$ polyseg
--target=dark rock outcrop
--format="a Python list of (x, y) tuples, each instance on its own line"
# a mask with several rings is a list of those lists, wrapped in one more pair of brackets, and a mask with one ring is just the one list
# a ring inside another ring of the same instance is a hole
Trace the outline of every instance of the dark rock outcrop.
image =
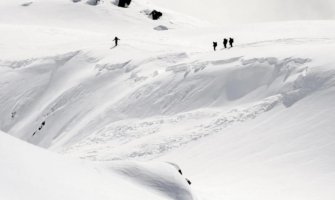
[(158, 25), (160, 26), (154, 27), (154, 30), (160, 31), (164, 31), (169, 30), (168, 27), (162, 25)]
[(29, 5), (33, 4), (33, 2), (28, 2), (21, 4), (21, 6), (26, 7), (31, 6)]
[(160, 18), (160, 16), (161, 18), (163, 14), (162, 13), (162, 12), (155, 10), (154, 10), (148, 15), (151, 16), (153, 20), (156, 20)]
[[(87, 4), (95, 6), (99, 4), (100, 0), (88, 0), (87, 3)], [(74, 0), (74, 2), (75, 2), (75, 1)]]
[(131, 0), (119, 0), (118, 2), (118, 6), (121, 7), (127, 8), (130, 4), (131, 2)]

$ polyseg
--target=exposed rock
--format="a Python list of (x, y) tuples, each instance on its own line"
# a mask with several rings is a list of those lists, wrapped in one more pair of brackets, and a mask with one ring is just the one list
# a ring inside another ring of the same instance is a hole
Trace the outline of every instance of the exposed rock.
[(122, 7), (126, 8), (130, 5), (131, 1), (132, 0), (116, 0), (115, 4), (120, 7)]
[(160, 18), (161, 16), (162, 18), (163, 13), (159, 11), (155, 10), (154, 10), (148, 15), (151, 16), (153, 20), (156, 20)]
[(160, 31), (164, 31), (169, 30), (168, 27), (162, 25), (158, 25), (160, 26), (154, 27), (154, 30)]
[[(99, 0), (88, 0), (87, 3), (87, 4), (92, 5), (99, 5), (97, 4), (101, 1)], [(75, 1), (76, 1), (77, 0), (75, 0)]]
[(28, 2), (21, 4), (21, 6), (27, 7), (31, 5), (33, 2)]

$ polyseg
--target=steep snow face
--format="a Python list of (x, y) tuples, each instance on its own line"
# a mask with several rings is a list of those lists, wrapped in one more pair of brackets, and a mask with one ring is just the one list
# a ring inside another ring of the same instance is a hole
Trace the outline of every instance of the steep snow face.
[[(224, 50), (214, 53), (198, 48), (198, 52), (192, 52), (188, 45), (193, 40), (203, 44), (206, 40), (197, 34), (184, 43), (180, 44), (179, 51), (174, 50), (179, 40), (185, 40), (185, 36), (160, 42), (160, 38), (166, 37), (170, 34), (156, 35), (150, 32), (153, 36), (151, 44), (143, 40), (132, 43), (126, 42), (119, 47), (110, 49), (108, 44), (102, 44), (100, 39), (95, 46), (84, 49), (54, 56), (13, 61), (7, 60), (2, 61), (2, 86), (0, 90), (3, 95), (1, 99), (2, 108), (1, 128), (18, 137), (44, 147), (68, 148), (85, 138), (93, 138), (108, 135), (103, 141), (111, 141), (115, 147), (129, 140), (127, 132), (123, 133), (126, 140), (119, 138), (118, 129), (131, 120), (135, 127), (141, 128), (144, 117), (158, 126), (143, 128), (143, 134), (159, 138), (167, 138), (164, 146), (156, 145), (153, 151), (163, 153), (178, 144), (174, 144), (176, 137), (161, 131), (162, 136), (153, 135), (148, 133), (160, 133), (160, 117), (172, 122), (186, 114), (197, 120), (199, 114), (212, 120), (204, 120), (204, 125), (210, 129), (197, 131), (193, 130), (194, 124), (179, 123), (181, 127), (187, 127), (188, 131), (181, 130), (185, 135), (179, 143), (186, 144), (204, 135), (213, 134), (215, 129), (211, 121), (228, 118), (234, 118), (223, 124), (230, 125), (252, 119), (281, 105), (289, 109), (306, 97), (333, 87), (333, 71), (329, 66), (333, 65), (327, 55), (321, 55), (320, 49), (332, 49), (334, 45), (334, 38), (300, 38), (272, 39), (271, 35), (268, 40), (250, 43), (246, 40), (230, 50)], [(131, 148), (126, 145), (122, 154), (134, 156), (151, 154), (152, 148)], [(316, 34), (324, 30), (324, 37), (328, 31), (331, 37), (332, 24), (315, 23)], [(287, 36), (303, 34), (301, 30), (294, 32), (291, 28), (293, 24), (287, 24)], [(122, 157), (119, 152), (113, 150), (109, 157)], [(134, 127), (136, 138), (140, 138), (138, 129)], [(84, 139), (82, 147), (88, 148)], [(75, 48), (79, 41), (75, 41), (72, 44)], [(123, 52), (131, 52), (128, 56)], [(106, 145), (112, 151), (111, 145)], [(306, 29), (311, 30), (310, 25)], [(120, 143), (114, 139), (120, 139)]]
[(92, 164), (79, 161), (71, 161), (42, 149), (38, 148), (0, 132), (0, 173), (1, 177), (0, 184), (0, 198), (4, 200), (19, 200), (23, 199), (32, 200), (38, 200), (47, 199), (56, 200), (63, 199), (67, 200), (80, 199), (111, 199), (115, 198), (122, 199), (178, 199), (189, 200), (193, 199), (187, 183), (173, 166), (167, 163), (124, 163)]

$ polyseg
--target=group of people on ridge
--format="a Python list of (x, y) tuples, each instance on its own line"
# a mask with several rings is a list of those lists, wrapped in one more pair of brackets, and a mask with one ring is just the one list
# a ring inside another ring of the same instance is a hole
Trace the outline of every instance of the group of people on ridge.
[[(232, 48), (233, 47), (234, 39), (232, 38), (226, 39), (228, 38), (224, 38), (223, 41), (223, 45), (226, 50), (227, 47), (229, 42), (229, 46), (231, 46), (228, 48)], [(117, 37), (115, 37), (113, 41), (115, 42), (115, 47), (118, 46), (118, 41), (121, 40)], [(216, 49), (218, 45), (218, 43), (217, 42), (213, 42), (213, 47), (215, 52), (216, 50)]]
[[(227, 48), (228, 42), (230, 46), (231, 49), (233, 47), (234, 39), (233, 38), (229, 38), (229, 40), (226, 38), (223, 39), (223, 44), (224, 48)], [(217, 42), (213, 42), (213, 47), (215, 52), (216, 50), (217, 45), (218, 47), (218, 43)]]

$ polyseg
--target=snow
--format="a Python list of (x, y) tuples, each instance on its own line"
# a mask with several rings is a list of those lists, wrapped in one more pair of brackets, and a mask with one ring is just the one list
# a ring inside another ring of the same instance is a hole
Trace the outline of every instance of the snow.
[(244, 1), (246, 0), (208, 0), (204, 1), (198, 0), (155, 0), (155, 3), (165, 8), (168, 8), (197, 17), (211, 21), (216, 24), (223, 25), (241, 23), (269, 22), (274, 21), (301, 20), (320, 20), (335, 19), (335, 2), (331, 0), (252, 0)]
[[(1, 176), (0, 185), (0, 198), (4, 200), (9, 200), (32, 199), (36, 200), (49, 199), (70, 199), (111, 199), (115, 198), (122, 199), (155, 199), (192, 199), (192, 195), (186, 182), (180, 175), (176, 169), (169, 164), (165, 163), (122, 163), (92, 164), (77, 160), (71, 160), (31, 145), (0, 132), (0, 151), (1, 163), (0, 172)], [(134, 178), (137, 181), (129, 181)], [(162, 175), (161, 171), (165, 172)], [(173, 190), (173, 197), (171, 190)]]
[[(0, 134), (0, 199), (110, 199), (114, 198), (135, 199), (237, 199), (333, 200), (335, 194), (332, 187), (335, 183), (334, 158), (335, 79), (334, 60), (331, 53), (335, 48), (335, 21), (298, 21), (213, 27), (207, 23), (155, 6), (154, 1), (134, 1), (128, 9), (118, 8), (107, 0), (93, 7), (85, 1), (74, 2), (65, 0), (22, 1), (13, 0), (9, 2), (0, 2), (0, 130), (5, 132)], [(163, 11), (163, 18), (155, 22), (144, 14), (151, 9)], [(235, 48), (222, 49), (222, 37), (235, 37)], [(211, 47), (212, 41), (218, 41), (220, 47), (215, 53)], [(41, 149), (8, 136), (9, 134), (45, 149)], [(115, 47), (112, 40), (116, 35), (121, 39), (119, 46)], [(167, 27), (166, 31), (156, 31), (157, 27)], [(188, 185), (185, 178), (191, 179), (192, 185)]]

